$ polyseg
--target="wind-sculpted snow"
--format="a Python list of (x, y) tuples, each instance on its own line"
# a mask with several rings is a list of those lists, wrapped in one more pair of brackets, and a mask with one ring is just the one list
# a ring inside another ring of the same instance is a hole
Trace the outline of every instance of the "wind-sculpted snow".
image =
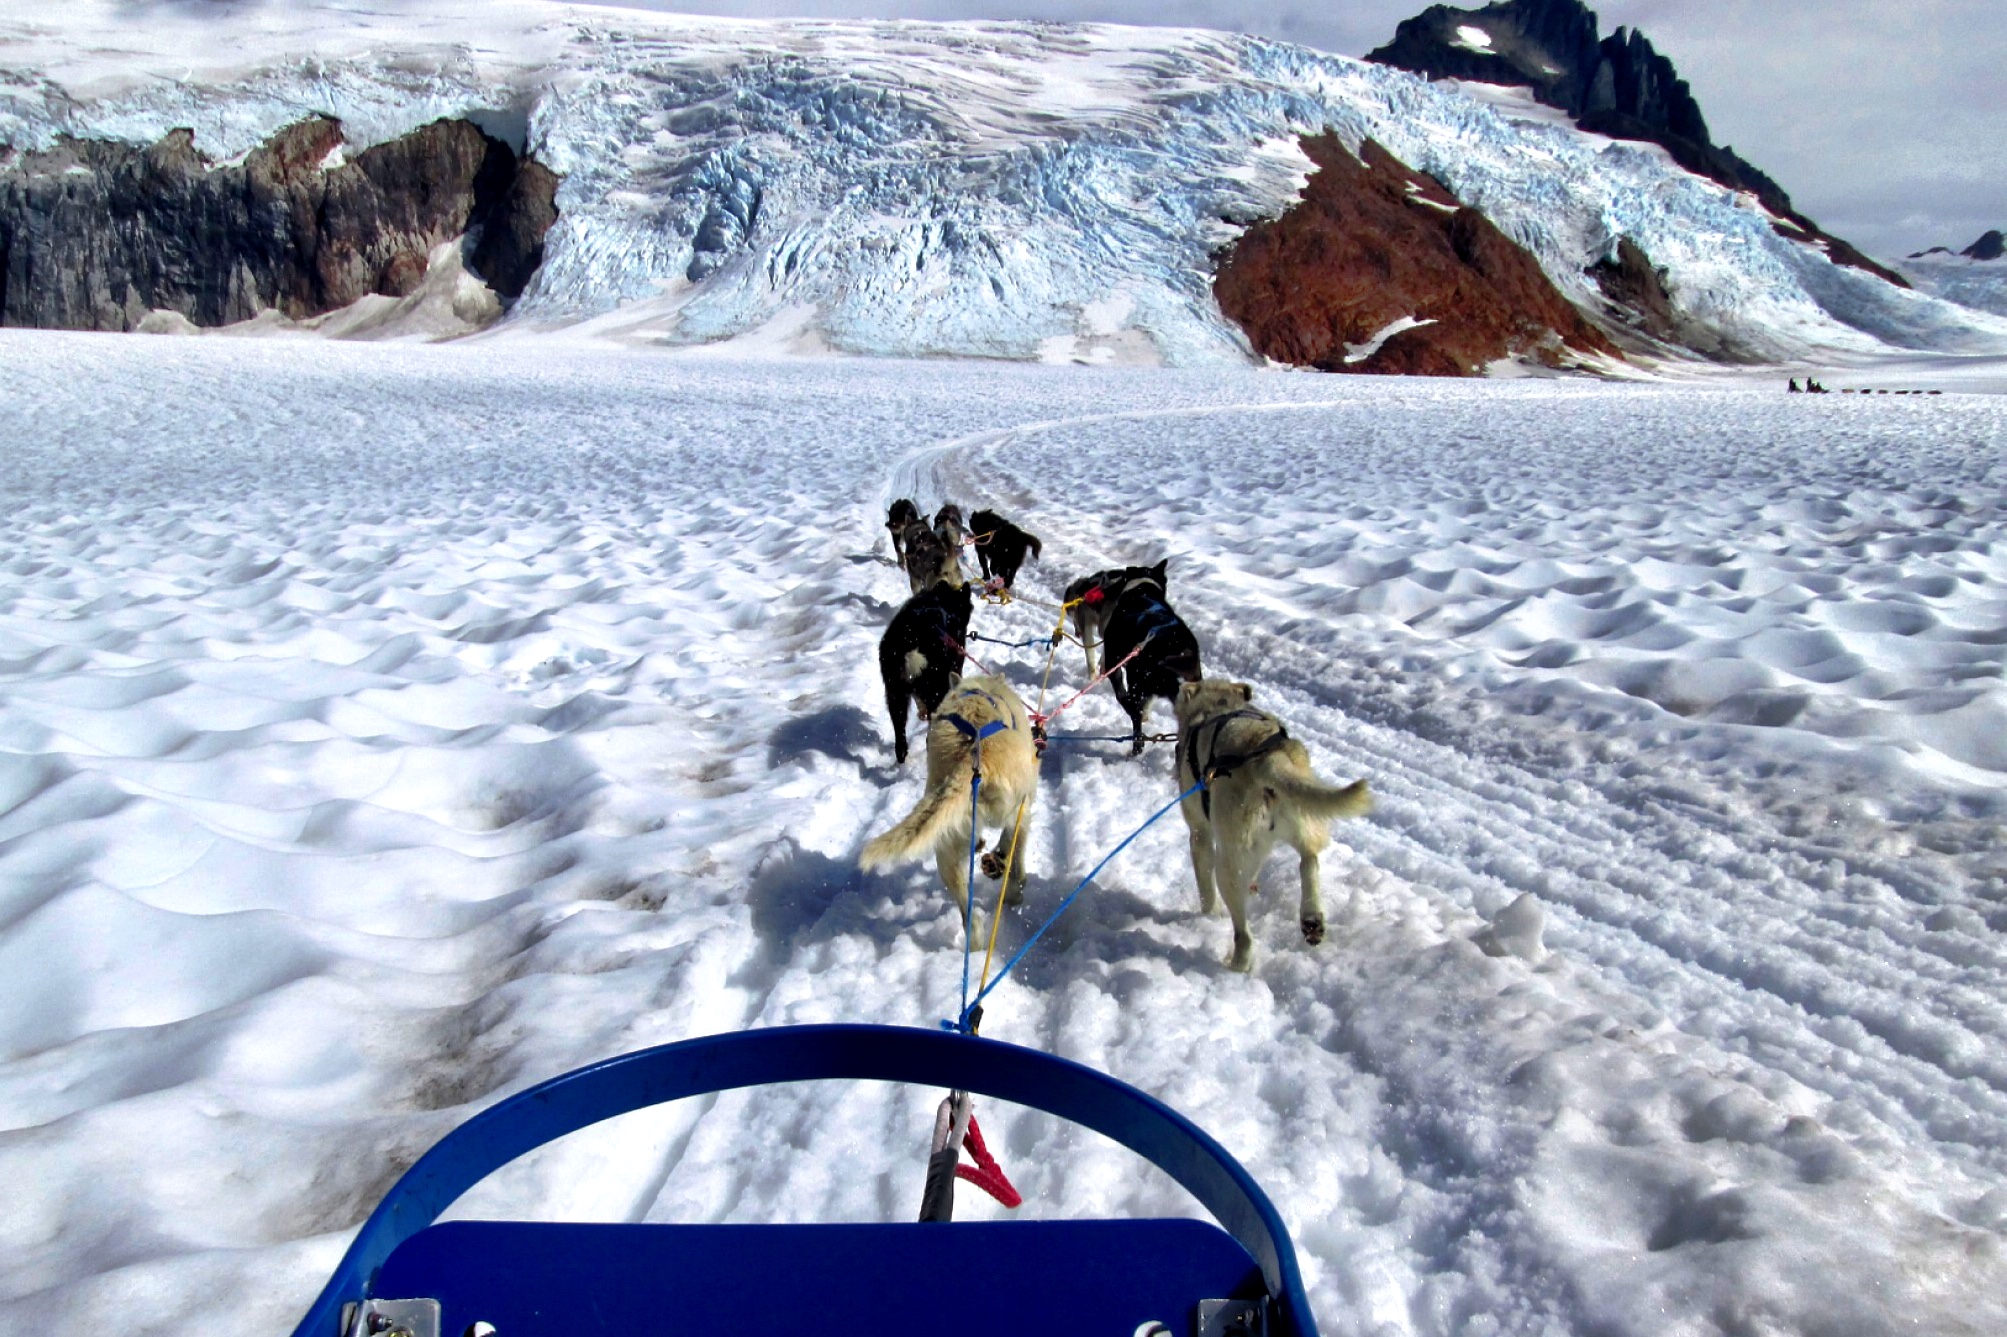
[(363, 13), (292, 5), (249, 21), (171, 6), (134, 25), (129, 6), (94, 0), (48, 18), (0, 20), (13, 81), (0, 96), (0, 140), (39, 146), (60, 132), (150, 141), (183, 124), (213, 153), (227, 157), (308, 113), (338, 114), (360, 145), (443, 115), (472, 114), (524, 130), (539, 158), (566, 175), (543, 272), (516, 313), (520, 323), (607, 315), (606, 332), (695, 343), (771, 327), (797, 344), (878, 353), (1189, 363), (1245, 360), (1247, 345), (1210, 298), (1213, 253), (1250, 220), (1282, 211), (1309, 167), (1295, 139), (1332, 129), (1353, 146), (1369, 135), (1485, 212), (1581, 302), (1596, 300), (1584, 271), (1628, 236), (1668, 271), (1674, 302), (1744, 357), (1781, 358), (1883, 346), (1977, 352), (2007, 347), (2007, 322), (1902, 291), (1779, 236), (1755, 202), (1679, 170), (1659, 149), (1582, 134), (1533, 104), (1294, 47), (1221, 34), (1064, 25), (744, 22), (480, 0)]
[[(913, 803), (920, 773), (893, 768), (873, 651), (907, 584), (885, 555), (884, 500), (991, 502), (1045, 540), (1016, 606), (978, 608), (975, 630), (1007, 642), (1049, 631), (1053, 592), (1087, 569), (1169, 555), (1172, 600), (1200, 634), (1210, 672), (1244, 678), (1332, 779), (1369, 778), (1378, 803), (1325, 857), (1329, 940), (1302, 945), (1284, 861), (1255, 900), (1255, 973), (1227, 971), (1225, 920), (1201, 917), (1176, 817), (1144, 833), (991, 999), (985, 1033), (1074, 1057), (1161, 1095), (1218, 1136), (1272, 1192), (1298, 1241), (1328, 1334), (1997, 1332), (2007, 1326), (2007, 968), (1999, 731), (2003, 634), (2002, 401), (1960, 395), (1890, 400), (1560, 382), (1423, 384), (1292, 375), (856, 361), (749, 364), (545, 342), (428, 348), (6, 333), (0, 345), (0, 975), (0, 1329), (63, 1336), (188, 1332), (229, 1296), (232, 1330), (281, 1337), (383, 1187), (445, 1128), (543, 1076), (643, 1045), (750, 1026), (847, 1019), (930, 1026), (957, 1006), (960, 923), (926, 868), (863, 876), (855, 851)], [(935, 1093), (871, 1084), (821, 1084), (682, 1103), (574, 1137), (477, 1189), (463, 1214), (680, 1221), (907, 1220), (916, 1208)], [(1174, 790), (1170, 751), (1058, 742), (1044, 760), (1025, 907), (1000, 925), (1007, 950)], [(1124, 1152), (1017, 1109), (985, 1105), (984, 1126), (1034, 1215), (1196, 1214), (1196, 1204)], [(1060, 717), (1055, 733), (1109, 733), (1122, 715), (1103, 689)], [(979, 642), (978, 655), (1035, 697), (1045, 659)], [(1055, 695), (1085, 681), (1069, 645), (1051, 667)]]

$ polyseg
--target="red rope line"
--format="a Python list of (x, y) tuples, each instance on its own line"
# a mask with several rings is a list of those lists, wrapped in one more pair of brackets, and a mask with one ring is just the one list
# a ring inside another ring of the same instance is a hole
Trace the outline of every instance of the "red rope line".
[(1042, 728), (1115, 672), (1127, 665), (1149, 642), (1152, 636), (1147, 636), (1120, 661), (1107, 667), (1076, 693), (1051, 711), (1042, 715), (1036, 712), (1031, 715), (1034, 724)]
[(975, 1166), (958, 1163), (955, 1170), (957, 1177), (976, 1185), (1007, 1208), (1016, 1208), (1022, 1204), (1022, 1196), (1011, 1183), (985, 1145), (976, 1121), (972, 1114), (964, 1140), (964, 1146), (976, 1161)]

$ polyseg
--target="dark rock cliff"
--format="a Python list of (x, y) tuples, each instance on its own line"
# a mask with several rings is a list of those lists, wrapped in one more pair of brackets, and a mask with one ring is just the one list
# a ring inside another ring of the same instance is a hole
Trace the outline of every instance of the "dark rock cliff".
[(1947, 246), (1934, 246), (1919, 252), (1913, 253), (1907, 258), (1918, 259), (1935, 255), (1950, 256), (1954, 254), (1975, 260), (1986, 261), (1998, 260), (2007, 254), (2007, 235), (1998, 229), (1985, 232), (1968, 247), (1955, 253)]
[[(1298, 202), (1279, 218), (1251, 226), (1220, 258), (1214, 289), (1222, 310), (1242, 327), (1256, 351), (1276, 361), (1332, 371), (1472, 376), (1497, 359), (1515, 356), (1560, 366), (1570, 353), (1618, 356), (1615, 347), (1554, 288), (1537, 262), (1478, 211), (1461, 205), (1439, 182), (1408, 167), (1374, 141), (1366, 139), (1357, 158), (1332, 133), (1301, 141), (1316, 166)], [(1378, 342), (1372, 341), (1404, 318), (1421, 322)]]
[(2007, 239), (2000, 230), (1989, 230), (1960, 253), (1969, 258), (1982, 261), (1991, 261), (2000, 259), (2007, 254)]
[(235, 323), (269, 309), (300, 320), (344, 307), (368, 293), (405, 296), (423, 281), (433, 247), (464, 235), (469, 266), (507, 301), (519, 295), (540, 262), (544, 235), (555, 217), (555, 175), (464, 120), (441, 120), (341, 161), (341, 123), (316, 116), (280, 131), (236, 165), (216, 166), (200, 153), (189, 130), (175, 130), (150, 147), (63, 138), (45, 153), (0, 153), (0, 325), (99, 330), (131, 330), (154, 308), (176, 311), (200, 327)]
[[(1753, 193), (1779, 221), (1780, 234), (1823, 249), (1834, 261), (1859, 268), (1905, 288), (1908, 282), (1797, 211), (1780, 185), (1726, 146), (1714, 144), (1699, 105), (1669, 59), (1657, 52), (1643, 33), (1621, 27), (1608, 37), (1599, 37), (1599, 18), (1579, 0), (1505, 0), (1467, 11), (1437, 4), (1398, 24), (1394, 39), (1365, 58), (1426, 75), (1529, 88), (1540, 102), (1567, 111), (1583, 129), (1617, 138), (1659, 144), (1685, 169), (1733, 189)], [(1483, 34), (1483, 41), (1472, 41), (1463, 28)]]
[(1740, 345), (1716, 329), (1685, 315), (1676, 305), (1667, 284), (1667, 275), (1631, 237), (1620, 237), (1612, 254), (1585, 271), (1595, 281), (1604, 301), (1599, 315), (1605, 328), (1624, 350), (1660, 354), (1681, 349), (1719, 361), (1738, 362), (1761, 361), (1761, 354)]

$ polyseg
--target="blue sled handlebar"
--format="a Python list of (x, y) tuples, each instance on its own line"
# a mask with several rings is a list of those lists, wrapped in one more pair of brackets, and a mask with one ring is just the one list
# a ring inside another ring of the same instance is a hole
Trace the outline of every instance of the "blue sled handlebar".
[(752, 1086), (825, 1079), (881, 1080), (965, 1090), (1052, 1113), (1107, 1136), (1159, 1166), (1200, 1201), (1256, 1262), (1287, 1329), (1317, 1337), (1292, 1246), (1278, 1213), (1257, 1184), (1229, 1153), (1198, 1127), (1159, 1100), (1093, 1069), (1036, 1050), (949, 1032), (890, 1026), (841, 1024), (768, 1028), (699, 1038), (630, 1053), (564, 1074), (492, 1106), (443, 1137), (398, 1180), (363, 1226), (293, 1337), (337, 1337), (343, 1304), (368, 1298), (376, 1273), (397, 1246), (432, 1223), (450, 1204), (483, 1178), (536, 1147), (613, 1116), (677, 1099)]

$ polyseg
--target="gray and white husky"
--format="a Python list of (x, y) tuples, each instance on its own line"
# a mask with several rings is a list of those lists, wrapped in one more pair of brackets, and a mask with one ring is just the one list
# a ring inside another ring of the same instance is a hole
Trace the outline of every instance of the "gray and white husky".
[(904, 547), (903, 565), (908, 575), (911, 592), (916, 595), (940, 582), (959, 588), (966, 583), (960, 560), (960, 548), (946, 543), (922, 520), (917, 519), (908, 523), (903, 533)]

